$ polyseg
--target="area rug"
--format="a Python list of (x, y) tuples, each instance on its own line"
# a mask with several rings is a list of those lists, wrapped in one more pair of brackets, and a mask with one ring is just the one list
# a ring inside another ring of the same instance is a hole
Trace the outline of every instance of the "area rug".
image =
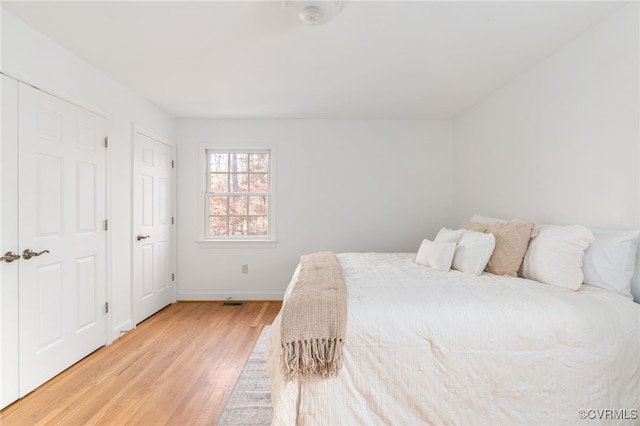
[(270, 326), (265, 326), (258, 338), (256, 343), (232, 392), (218, 421), (217, 425), (221, 426), (242, 425), (270, 425), (273, 417), (269, 380), (267, 375), (266, 360), (266, 338)]

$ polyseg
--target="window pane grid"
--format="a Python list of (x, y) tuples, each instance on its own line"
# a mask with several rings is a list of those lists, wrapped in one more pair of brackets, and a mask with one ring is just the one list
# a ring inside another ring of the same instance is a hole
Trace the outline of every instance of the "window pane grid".
[(242, 192), (261, 193), (267, 193), (269, 184), (269, 173), (228, 173), (212, 172), (209, 174), (210, 192), (217, 193), (238, 193)]
[(269, 157), (269, 152), (246, 152), (214, 151), (208, 150), (207, 154), (208, 160), (208, 186), (209, 192), (205, 193), (208, 218), (207, 238), (223, 238), (228, 237), (240, 239), (250, 237), (269, 237), (270, 180)]

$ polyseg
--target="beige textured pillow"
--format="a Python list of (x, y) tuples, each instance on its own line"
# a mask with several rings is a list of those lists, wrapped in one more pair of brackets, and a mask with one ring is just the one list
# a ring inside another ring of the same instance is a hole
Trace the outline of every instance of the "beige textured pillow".
[(534, 223), (512, 222), (501, 223), (497, 222), (489, 225), (486, 232), (494, 235), (496, 241), (494, 251), (489, 261), (485, 270), (493, 274), (507, 276), (516, 276), (525, 256), (534, 227)]
[(484, 233), (487, 229), (489, 224), (485, 224), (477, 222), (469, 221), (470, 222), (465, 222), (463, 228), (467, 230), (470, 230), (478, 232), (482, 232)]

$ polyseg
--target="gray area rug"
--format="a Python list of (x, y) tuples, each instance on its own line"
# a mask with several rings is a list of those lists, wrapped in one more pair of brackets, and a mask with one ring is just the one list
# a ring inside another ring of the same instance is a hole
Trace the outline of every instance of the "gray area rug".
[(236, 384), (217, 423), (220, 426), (243, 425), (270, 425), (273, 417), (273, 411), (271, 403), (270, 384), (267, 374), (266, 361), (266, 337), (270, 326), (264, 326)]

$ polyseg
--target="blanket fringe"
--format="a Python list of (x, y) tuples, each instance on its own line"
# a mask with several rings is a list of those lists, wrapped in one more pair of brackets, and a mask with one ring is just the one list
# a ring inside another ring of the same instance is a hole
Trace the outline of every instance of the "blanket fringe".
[(299, 380), (304, 380), (335, 377), (342, 366), (343, 360), (343, 347), (344, 341), (341, 339), (315, 339), (309, 340), (289, 342), (283, 345), (282, 367), (284, 376), (286, 381)]

